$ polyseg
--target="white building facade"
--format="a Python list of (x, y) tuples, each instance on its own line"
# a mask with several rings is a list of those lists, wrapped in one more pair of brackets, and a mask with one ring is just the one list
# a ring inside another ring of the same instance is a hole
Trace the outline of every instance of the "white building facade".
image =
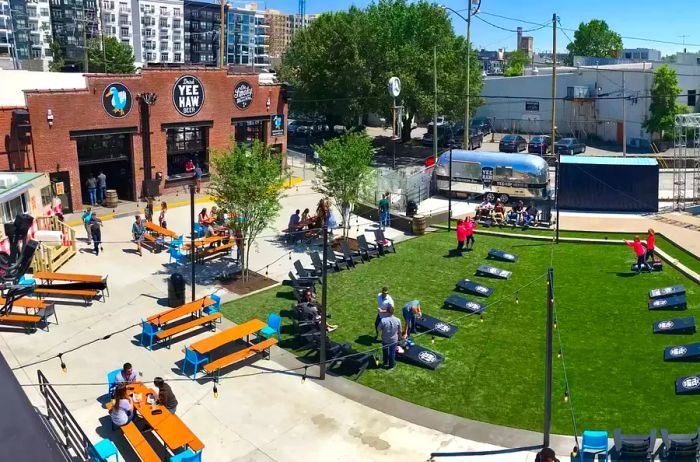
[(133, 44), (136, 63), (184, 63), (183, 43), (184, 29), (183, 23), (184, 1), (175, 0), (140, 1), (132, 0), (132, 11), (138, 11), (138, 21), (134, 12), (133, 31)]

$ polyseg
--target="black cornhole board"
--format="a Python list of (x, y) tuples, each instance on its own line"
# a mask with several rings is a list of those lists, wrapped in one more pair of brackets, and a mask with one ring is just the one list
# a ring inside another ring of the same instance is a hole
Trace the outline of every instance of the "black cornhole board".
[(512, 276), (512, 272), (494, 267), (489, 265), (481, 265), (477, 268), (476, 273), (477, 275), (482, 276), (501, 279), (508, 279)]
[(692, 343), (690, 344), (673, 346), (664, 348), (664, 361), (700, 361), (700, 343)]
[[(662, 262), (655, 262), (651, 264), (650, 264), (652, 273), (653, 272), (658, 272), (663, 271), (663, 266)], [(636, 272), (638, 271), (638, 267), (636, 263), (631, 266), (631, 271)], [(646, 267), (641, 270), (643, 271), (650, 271)]]
[(397, 351), (397, 360), (413, 365), (429, 369), (434, 370), (444, 361), (443, 355), (418, 345), (414, 345), (407, 349), (403, 346), (404, 353), (399, 354)]
[(488, 253), (488, 258), (506, 262), (518, 262), (518, 256), (498, 249), (490, 249)]
[(695, 320), (695, 316), (679, 318), (674, 319), (655, 321), (653, 325), (653, 333), (672, 334), (683, 334), (694, 333), (696, 329)]
[(649, 297), (653, 299), (654, 298), (658, 298), (674, 296), (678, 295), (685, 294), (685, 287), (682, 285), (675, 285), (673, 286), (655, 289), (651, 289), (649, 292)]
[(458, 310), (473, 313), (481, 313), (485, 311), (487, 307), (483, 304), (478, 302), (469, 300), (463, 297), (456, 295), (451, 295), (445, 300), (444, 305), (451, 307)]
[(649, 310), (682, 310), (686, 309), (687, 305), (686, 299), (685, 295), (671, 296), (673, 297), (660, 298), (649, 300), (648, 305)]
[(453, 336), (458, 331), (458, 327), (441, 320), (425, 314), (420, 317), (416, 317), (415, 321), (418, 328), (424, 331), (430, 331), (430, 333), (439, 336), (449, 338)]
[(697, 375), (681, 377), (677, 378), (675, 382), (675, 388), (676, 394), (685, 394), (687, 395), (700, 394), (700, 374)]
[(493, 293), (494, 289), (474, 281), (467, 279), (459, 280), (456, 285), (457, 289), (471, 294), (485, 297), (489, 297)]

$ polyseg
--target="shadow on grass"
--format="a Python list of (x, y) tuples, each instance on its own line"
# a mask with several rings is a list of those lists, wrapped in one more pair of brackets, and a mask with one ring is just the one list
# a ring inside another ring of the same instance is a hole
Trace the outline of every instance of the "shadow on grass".
[(638, 273), (632, 272), (609, 272), (609, 274), (614, 274), (618, 277), (624, 278), (628, 278), (638, 276)]
[(364, 334), (365, 335), (360, 335), (355, 341), (357, 344), (365, 346), (371, 346), (375, 344), (376, 343), (381, 343), (376, 338), (370, 335)]

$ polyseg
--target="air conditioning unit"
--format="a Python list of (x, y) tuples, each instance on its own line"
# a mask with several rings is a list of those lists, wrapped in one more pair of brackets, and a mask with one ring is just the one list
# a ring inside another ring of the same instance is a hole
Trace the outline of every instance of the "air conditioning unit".
[(15, 175), (7, 174), (4, 174), (0, 175), (0, 188), (7, 189), (8, 189), (17, 184), (18, 180), (17, 176)]

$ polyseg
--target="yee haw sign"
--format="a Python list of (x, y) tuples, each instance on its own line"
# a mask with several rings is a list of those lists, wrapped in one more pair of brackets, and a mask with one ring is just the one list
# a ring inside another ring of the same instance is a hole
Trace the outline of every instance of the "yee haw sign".
[(198, 78), (191, 75), (186, 75), (179, 78), (176, 82), (173, 88), (173, 103), (176, 109), (181, 115), (189, 117), (197, 114), (201, 109), (203, 105), (205, 96), (204, 88), (201, 82)]

